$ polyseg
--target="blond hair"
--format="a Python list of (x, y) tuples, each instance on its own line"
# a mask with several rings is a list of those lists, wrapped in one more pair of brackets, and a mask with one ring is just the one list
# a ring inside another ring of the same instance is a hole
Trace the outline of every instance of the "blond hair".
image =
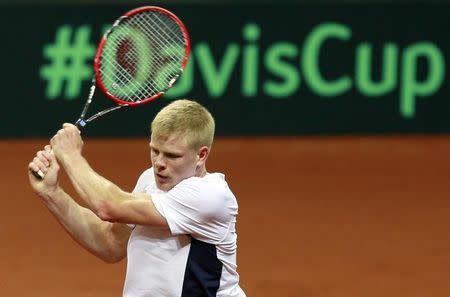
[(198, 149), (203, 146), (211, 148), (214, 136), (215, 126), (214, 118), (206, 108), (194, 101), (186, 99), (180, 99), (171, 103), (162, 109), (155, 117), (151, 124), (150, 130), (152, 134), (160, 136), (168, 136), (175, 134), (184, 137), (190, 147), (194, 149)]

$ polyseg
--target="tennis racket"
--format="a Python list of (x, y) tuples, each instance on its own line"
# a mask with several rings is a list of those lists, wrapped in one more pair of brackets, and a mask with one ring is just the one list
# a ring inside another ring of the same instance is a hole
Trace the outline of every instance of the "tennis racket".
[[(124, 107), (136, 107), (151, 102), (160, 97), (172, 87), (182, 73), (187, 63), (190, 51), (190, 40), (188, 32), (181, 20), (174, 14), (164, 8), (153, 6), (145, 6), (131, 10), (118, 18), (100, 40), (94, 60), (94, 74), (89, 94), (80, 116), (75, 125), (81, 130), (90, 122), (108, 113)], [(87, 113), (92, 101), (97, 86), (115, 105), (87, 117)], [(45, 175), (41, 171), (32, 173), (41, 180)]]

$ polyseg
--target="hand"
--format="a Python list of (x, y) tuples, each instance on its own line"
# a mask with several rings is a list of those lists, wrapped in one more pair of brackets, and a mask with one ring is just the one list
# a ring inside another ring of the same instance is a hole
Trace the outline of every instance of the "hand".
[[(48, 196), (58, 188), (58, 173), (60, 168), (58, 163), (53, 153), (50, 145), (48, 145), (42, 150), (37, 152), (33, 160), (29, 163), (28, 168), (28, 174), (30, 183), (34, 191), (41, 196)], [(44, 174), (44, 178), (37, 178), (33, 172), (38, 172), (39, 170)]]
[(53, 152), (55, 156), (59, 161), (64, 163), (65, 158), (74, 155), (81, 155), (83, 144), (82, 139), (80, 135), (80, 131), (74, 124), (65, 123), (61, 129), (54, 135), (50, 142)]

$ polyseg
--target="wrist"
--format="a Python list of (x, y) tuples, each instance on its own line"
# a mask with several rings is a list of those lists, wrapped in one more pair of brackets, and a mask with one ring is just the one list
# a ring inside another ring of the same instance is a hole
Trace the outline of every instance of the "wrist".
[(48, 188), (45, 190), (39, 193), (42, 198), (46, 201), (49, 201), (57, 199), (64, 191), (63, 190), (59, 185), (56, 185), (56, 186)]
[(72, 164), (76, 164), (81, 161), (82, 157), (83, 158), (80, 152), (64, 152), (66, 153), (62, 153), (58, 159), (59, 162), (65, 167), (69, 166)]

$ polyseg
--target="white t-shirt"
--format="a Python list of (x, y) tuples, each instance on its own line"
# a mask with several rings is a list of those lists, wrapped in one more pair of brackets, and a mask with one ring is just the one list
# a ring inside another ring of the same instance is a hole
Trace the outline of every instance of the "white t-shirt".
[(168, 223), (170, 231), (146, 226), (135, 226), (128, 243), (128, 256), (127, 271), (123, 297), (201, 297), (205, 296), (230, 297), (245, 297), (244, 293), (239, 286), (239, 276), (236, 270), (236, 238), (235, 226), (238, 207), (236, 199), (225, 180), (224, 175), (219, 173), (212, 173), (202, 177), (192, 177), (184, 180), (166, 193), (158, 189), (155, 182), (152, 167), (141, 175), (133, 192), (145, 192), (151, 195), (154, 205)]

